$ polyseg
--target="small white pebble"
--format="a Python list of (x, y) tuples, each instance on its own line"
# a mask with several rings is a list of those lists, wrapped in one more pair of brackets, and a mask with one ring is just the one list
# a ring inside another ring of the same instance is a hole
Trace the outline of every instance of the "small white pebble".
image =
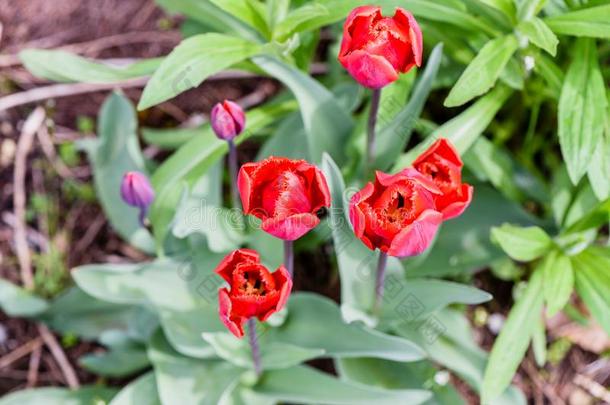
[(503, 326), (505, 321), (505, 317), (503, 315), (496, 313), (489, 315), (487, 322), (487, 325), (490, 331), (496, 335), (499, 334), (499, 333)]
[(449, 372), (445, 370), (440, 370), (442, 371), (439, 371), (435, 374), (434, 379), (435, 383), (441, 386), (445, 386), (449, 383), (450, 377), (450, 376)]
[(529, 55), (524, 57), (524, 61), (525, 69), (529, 72), (534, 69), (535, 65), (535, 60), (533, 56), (532, 56)]

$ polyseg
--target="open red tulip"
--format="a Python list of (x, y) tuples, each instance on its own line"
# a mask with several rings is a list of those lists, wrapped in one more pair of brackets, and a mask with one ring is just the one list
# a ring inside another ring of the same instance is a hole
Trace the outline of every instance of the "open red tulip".
[(434, 182), (437, 188), (441, 191), (440, 195), (435, 196), (435, 205), (437, 210), (443, 214), (443, 219), (446, 220), (454, 218), (462, 214), (471, 202), (473, 195), (473, 186), (461, 182), (461, 174), (463, 163), (458, 153), (450, 142), (444, 138), (440, 138), (415, 160), (413, 164), (414, 168)]
[(244, 164), (241, 168), (238, 179), (238, 186), (244, 212), (256, 216), (262, 220), (262, 229), (278, 238), (289, 241), (296, 240), (319, 224), (319, 219), (316, 214), (321, 208), (330, 206), (331, 198), (326, 180), (322, 172), (316, 167), (303, 160), (295, 160), (279, 157), (270, 157), (260, 162)]
[(354, 9), (346, 19), (341, 47), (338, 59), (354, 79), (366, 88), (379, 89), (396, 80), (399, 74), (408, 72), (413, 66), (421, 66), (423, 46), (421, 30), (412, 14), (398, 6), (393, 17), (382, 17), (381, 8), (374, 6), (362, 6)]
[(260, 257), (256, 251), (248, 249), (239, 249), (227, 255), (214, 271), (229, 283), (229, 288), (222, 288), (219, 292), (219, 313), (221, 321), (236, 337), (241, 338), (244, 334), (244, 324), (250, 317), (256, 317), (261, 321), (265, 321), (274, 313), (282, 309), (288, 298), (292, 288), (292, 281), (285, 268), (281, 266), (271, 274), (268, 269), (260, 263)]
[(379, 249), (390, 256), (403, 257), (419, 255), (428, 248), (434, 238), (442, 219), (442, 215), (434, 207), (434, 196), (441, 193), (433, 182), (410, 167), (395, 175), (390, 175), (377, 171), (375, 183), (369, 183), (360, 191), (353, 196), (350, 203), (350, 218), (356, 235), (370, 249)]

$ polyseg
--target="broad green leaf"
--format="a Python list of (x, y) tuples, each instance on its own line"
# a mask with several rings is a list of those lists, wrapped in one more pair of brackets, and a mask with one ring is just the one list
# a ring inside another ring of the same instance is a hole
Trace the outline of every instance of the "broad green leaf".
[(172, 240), (167, 235), (171, 235), (172, 225), (174, 219), (176, 215), (176, 207), (178, 207), (183, 199), (183, 197), (188, 191), (188, 184), (185, 180), (163, 188), (161, 192), (156, 193), (155, 199), (149, 209), (148, 219), (153, 229), (157, 252), (157, 256), (164, 257), (165, 255), (164, 249), (166, 242), (168, 243)]
[(590, 185), (587, 182), (586, 186), (581, 188), (576, 194), (570, 205), (565, 218), (564, 225), (564, 233), (574, 233), (587, 231), (608, 224), (610, 217), (610, 198), (600, 203), (597, 199)]
[(512, 90), (506, 86), (500, 85), (457, 116), (438, 128), (433, 132), (422, 142), (406, 154), (402, 154), (397, 160), (393, 167), (392, 172), (397, 172), (411, 165), (418, 155), (423, 152), (435, 141), (440, 137), (444, 137), (450, 140), (460, 153), (463, 154), (470, 148), (491, 122), (504, 103), (511, 94)]
[(525, 290), (516, 302), (509, 314), (500, 334), (496, 340), (489, 357), (489, 361), (486, 367), (481, 393), (482, 402), (486, 403), (500, 396), (509, 385), (511, 380), (527, 349), (537, 322), (540, 317), (543, 304), (543, 297), (542, 290), (543, 276), (541, 271), (536, 271), (532, 275)]
[(510, 58), (506, 65), (504, 69), (501, 73), (499, 79), (504, 83), (510, 87), (515, 90), (523, 90), (524, 86), (524, 75), (525, 77), (522, 60), (515, 55)]
[(544, 279), (543, 289), (547, 310), (548, 317), (555, 315), (558, 311), (562, 309), (569, 300), (574, 287), (574, 274), (570, 258), (558, 251), (551, 251), (545, 258), (540, 266), (542, 270)]
[(516, 12), (515, 4), (513, 0), (477, 0), (481, 3), (485, 4), (490, 7), (494, 8), (500, 11), (506, 15), (511, 21), (514, 21)]
[(610, 5), (606, 4), (595, 7), (586, 8), (558, 15), (545, 18), (545, 22), (556, 34), (601, 38), (610, 38)]
[(176, 212), (173, 222), (172, 231), (174, 236), (181, 239), (196, 233), (206, 236), (209, 249), (214, 252), (227, 252), (239, 248), (245, 241), (243, 213), (240, 209), (229, 209), (220, 207), (212, 201), (207, 201), (206, 197), (201, 195), (190, 195), (187, 191), (176, 208)]
[[(468, 319), (462, 314), (455, 310), (445, 309), (431, 316), (424, 322), (417, 322), (413, 324), (402, 323), (395, 329), (399, 335), (418, 342), (427, 352), (431, 360), (449, 369), (479, 393), (483, 382), (484, 371), (487, 361), (487, 353), (477, 345)], [(501, 396), (494, 400), (489, 402), (490, 405), (523, 405), (527, 403), (524, 394), (513, 386), (509, 386)]]
[(550, 55), (555, 56), (556, 54), (557, 46), (559, 42), (557, 38), (550, 28), (546, 25), (544, 21), (535, 17), (530, 20), (522, 22), (518, 27), (519, 31), (526, 35), (531, 42), (535, 45), (549, 53)]
[(546, 362), (547, 354), (547, 348), (546, 333), (544, 317), (541, 317), (536, 323), (534, 330), (532, 334), (532, 349), (536, 363), (538, 367), (544, 367)]
[[(412, 363), (404, 363), (372, 358), (345, 358), (336, 360), (335, 365), (341, 377), (350, 381), (386, 389), (409, 389), (427, 387), (434, 378), (437, 371), (429, 362), (424, 361)], [(464, 405), (465, 403), (457, 391), (450, 383), (444, 386), (434, 385), (430, 389), (433, 397), (424, 403), (428, 405)]]
[(527, 213), (517, 204), (507, 199), (496, 190), (488, 185), (476, 184), (473, 201), (463, 215), (458, 218), (445, 222), (441, 228), (436, 241), (429, 254), (404, 261), (407, 277), (437, 277), (451, 275), (456, 276), (461, 274), (468, 273), (490, 266), (493, 261), (507, 256), (490, 241), (489, 235), (492, 227), (501, 225), (506, 222), (527, 226), (537, 224), (537, 219)]
[(154, 372), (148, 372), (125, 386), (112, 400), (108, 405), (162, 405), (158, 396)]
[(608, 135), (602, 138), (596, 148), (591, 162), (588, 169), (588, 179), (595, 194), (599, 200), (605, 200), (610, 198), (610, 176), (606, 175), (610, 172), (610, 131)]
[(522, 200), (522, 192), (518, 187), (516, 182), (517, 178), (515, 171), (514, 163), (509, 152), (495, 145), (485, 137), (479, 137), (474, 144), (463, 157), (463, 160), (470, 171), (481, 181), (489, 181), (498, 190), (511, 199), (518, 201)]
[[(202, 339), (202, 333), (209, 333), (225, 331), (226, 329), (218, 319), (217, 298), (208, 300), (206, 305), (202, 304), (191, 309), (185, 310), (180, 310), (160, 308), (159, 313), (161, 320), (161, 325), (166, 336), (171, 345), (175, 350), (184, 355), (189, 357), (206, 359), (216, 357), (216, 353), (212, 347)], [(207, 288), (214, 288), (213, 293), (215, 297), (220, 284), (212, 279), (201, 282), (199, 288), (204, 291), (203, 294), (212, 296), (212, 292)]]
[(474, 305), (492, 300), (492, 295), (470, 286), (442, 280), (426, 279), (405, 279), (401, 276), (391, 275), (386, 278), (382, 317), (385, 321), (402, 322), (411, 322), (423, 319), (432, 313), (453, 304), (463, 304)]
[(100, 354), (88, 354), (79, 358), (79, 364), (85, 369), (98, 375), (117, 378), (129, 376), (148, 367), (150, 363), (144, 346), (132, 345), (125, 347), (110, 348), (107, 352)]
[(492, 240), (498, 244), (511, 258), (518, 261), (527, 262), (537, 259), (549, 251), (553, 243), (551, 239), (544, 230), (536, 226), (530, 227), (522, 227), (509, 224), (505, 224), (499, 227), (492, 228), (491, 233)]
[(153, 364), (159, 398), (163, 404), (184, 404), (217, 405), (221, 403), (222, 399), (230, 395), (244, 370), (225, 361), (209, 359), (205, 361), (182, 356), (173, 350), (159, 330), (152, 338), (148, 351), (150, 359)]
[[(262, 366), (264, 370), (281, 369), (295, 366), (312, 359), (323, 356), (325, 351), (321, 349), (314, 349), (302, 348), (294, 345), (272, 341), (266, 338), (266, 334), (264, 330), (258, 336), (257, 340), (260, 346), (261, 360)], [(251, 349), (247, 339), (239, 339), (228, 333), (224, 332), (217, 333), (204, 333), (202, 338), (213, 347), (217, 355), (229, 362), (243, 368), (253, 368), (253, 363)]]
[(73, 287), (65, 293), (54, 299), (42, 319), (50, 328), (63, 334), (73, 334), (85, 340), (97, 340), (108, 331), (120, 332), (137, 341), (144, 342), (148, 340), (153, 330), (157, 328), (158, 322), (155, 315), (148, 310), (137, 306), (121, 305), (96, 299), (87, 294), (77, 287)]
[[(197, 286), (189, 283), (193, 277), (190, 262), (166, 259), (162, 259), (153, 262), (136, 265), (126, 264), (110, 264), (88, 265), (77, 267), (72, 271), (72, 275), (77, 285), (90, 295), (109, 302), (127, 304), (141, 304), (150, 303), (163, 308), (188, 310), (196, 305), (196, 297), (191, 292), (196, 290)], [(210, 260), (221, 259), (223, 255), (211, 255)], [(212, 274), (212, 269), (208, 269), (209, 273)]]
[(265, 16), (265, 12), (264, 5), (257, 0), (209, 0), (209, 1), (236, 18), (244, 22), (258, 31), (266, 38), (270, 38), (271, 34)]
[(441, 63), (443, 45), (439, 44), (434, 49), (427, 60), (427, 65), (421, 77), (418, 81), (415, 87), (409, 103), (399, 112), (389, 124), (379, 131), (377, 135), (374, 167), (384, 170), (390, 167), (404, 149), (411, 136), (411, 132), (422, 111)]
[(208, 77), (250, 57), (261, 51), (261, 46), (244, 39), (227, 35), (211, 33), (194, 36), (183, 40), (163, 61), (151, 78), (144, 90), (138, 106), (139, 111), (145, 109), (172, 98), (185, 91), (198, 86)]
[(279, 402), (310, 404), (346, 405), (371, 404), (397, 404), (401, 403), (418, 404), (425, 402), (431, 396), (428, 391), (420, 390), (387, 390), (371, 387), (361, 384), (346, 382), (306, 366), (297, 366), (292, 368), (267, 372), (263, 377), (252, 389), (257, 395)]
[(281, 342), (308, 349), (323, 349), (326, 356), (335, 357), (371, 357), (382, 358), (399, 361), (414, 361), (422, 358), (421, 351), (417, 346), (406, 340), (385, 334), (356, 323), (352, 324), (346, 324), (341, 317), (340, 309), (330, 299), (309, 293), (298, 293), (292, 295), (288, 303), (288, 315), (285, 323), (278, 327), (269, 329), (266, 333), (266, 338), (274, 342)]
[(102, 107), (98, 125), (98, 139), (86, 139), (79, 142), (79, 146), (86, 150), (93, 169), (94, 182), (98, 198), (110, 223), (118, 234), (128, 241), (134, 246), (148, 253), (154, 252), (154, 243), (151, 235), (141, 224), (139, 220), (139, 210), (126, 204), (120, 196), (120, 187), (124, 173), (131, 171), (138, 171), (146, 174), (145, 162), (139, 145), (139, 141), (136, 133), (137, 125), (136, 113), (129, 100), (119, 93), (115, 92), (107, 98)]
[(579, 295), (587, 306), (593, 317), (602, 327), (610, 336), (610, 318), (608, 315), (610, 312), (610, 275), (608, 271), (610, 264), (610, 254), (606, 248), (590, 248), (573, 258), (573, 263), (576, 289)]
[(466, 10), (480, 19), (492, 25), (503, 32), (512, 29), (515, 23), (515, 12), (513, 7), (512, 12), (507, 9), (504, 4), (498, 4), (504, 1), (489, 0), (485, 1), (477, 0), (463, 0), (457, 3), (462, 3), (466, 6)]
[(595, 41), (591, 39), (579, 39), (576, 43), (573, 59), (567, 72), (561, 93), (558, 110), (558, 134), (562, 152), (572, 182), (576, 184), (586, 172), (601, 139), (604, 129), (607, 104), (604, 81), (598, 63), (598, 58)]
[(307, 137), (302, 119), (299, 113), (293, 113), (280, 123), (268, 141), (266, 141), (258, 152), (256, 160), (259, 161), (271, 156), (281, 156), (293, 159), (299, 159), (310, 160), (309, 155)]
[(198, 128), (176, 128), (168, 129), (146, 128), (142, 128), (142, 137), (146, 143), (157, 146), (162, 149), (166, 149), (170, 150), (177, 149), (195, 137), (199, 136), (203, 133), (204, 129), (200, 127)]
[(106, 63), (85, 58), (66, 51), (56, 50), (28, 49), (20, 52), (19, 56), (25, 67), (35, 76), (40, 78), (58, 82), (67, 82), (105, 83), (152, 75), (161, 63), (162, 58), (158, 58), (139, 61), (125, 65), (118, 65), (107, 62)]
[(45, 312), (48, 308), (48, 303), (43, 299), (36, 296), (32, 293), (4, 279), (0, 279), (0, 308), (8, 315), (12, 317), (31, 317), (39, 315)]
[(300, 108), (308, 139), (308, 149), (313, 162), (319, 163), (324, 152), (331, 154), (337, 161), (345, 162), (345, 144), (353, 126), (353, 120), (346, 110), (336, 101), (334, 95), (313, 78), (293, 67), (271, 56), (258, 56), (252, 59), (258, 66), (271, 76), (283, 82), (292, 92), (298, 101)]
[(243, 38), (255, 41), (262, 39), (256, 31), (232, 15), (224, 11), (213, 4), (208, 0), (156, 0), (156, 3), (168, 11), (174, 13), (180, 13), (195, 20), (211, 31), (213, 31), (235, 35), (236, 34)]
[(560, 96), (561, 90), (564, 80), (564, 74), (560, 67), (556, 65), (552, 59), (541, 52), (535, 60), (534, 71), (542, 76), (545, 80), (549, 87), (548, 89), (552, 97), (558, 100)]
[(494, 85), (511, 57), (518, 48), (518, 43), (515, 35), (508, 35), (490, 41), (481, 49), (475, 58), (468, 66), (450, 92), (444, 103), (446, 107), (454, 107), (459, 106), (489, 91)]
[(301, 31), (301, 28), (316, 20), (325, 19), (329, 14), (329, 10), (321, 4), (317, 2), (312, 2), (289, 12), (287, 16), (280, 21), (275, 27), (273, 34), (274, 38), (281, 41), (289, 37), (292, 33)]
[(74, 390), (53, 387), (29, 389), (15, 392), (5, 396), (0, 401), (0, 405), (38, 405), (42, 404), (49, 405), (76, 405), (104, 403), (110, 400), (116, 392), (116, 389), (100, 386), (84, 386)]
[(525, 21), (535, 17), (541, 10), (547, 1), (548, 0), (514, 0), (517, 4), (517, 13), (519, 21)]

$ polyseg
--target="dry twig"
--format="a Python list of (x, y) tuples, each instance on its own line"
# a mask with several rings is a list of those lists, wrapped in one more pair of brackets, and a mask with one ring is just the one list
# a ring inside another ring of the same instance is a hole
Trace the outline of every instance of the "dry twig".
[(27, 382), (26, 386), (29, 388), (35, 387), (38, 381), (39, 371), (40, 362), (42, 353), (42, 348), (38, 346), (32, 353), (30, 358), (27, 378)]
[(145, 85), (149, 78), (137, 78), (123, 81), (119, 81), (111, 83), (103, 83), (99, 84), (83, 83), (59, 84), (36, 88), (22, 92), (13, 94), (0, 98), (0, 111), (2, 111), (15, 107), (54, 98), (64, 97), (93, 92), (111, 90), (117, 88), (124, 88), (141, 87)]
[(43, 342), (40, 337), (36, 337), (15, 349), (1, 358), (0, 359), (0, 369), (8, 366), (23, 357), (40, 348)]
[(25, 187), (26, 165), (27, 156), (31, 147), (35, 135), (39, 128), (43, 125), (45, 117), (45, 110), (41, 107), (37, 107), (28, 117), (24, 125), (18, 144), (15, 158), (14, 181), (14, 193), (13, 197), (14, 213), (16, 219), (14, 239), (16, 252), (20, 266), (22, 282), (27, 289), (33, 289), (34, 283), (31, 265), (31, 259), (27, 241), (25, 220), (26, 208), (26, 196)]
[(574, 383), (584, 389), (590, 394), (596, 398), (610, 404), (610, 392), (602, 385), (598, 383), (589, 377), (582, 374), (577, 374), (574, 379)]
[(57, 341), (55, 337), (44, 324), (37, 324), (38, 330), (44, 342), (59, 365), (60, 368), (67, 384), (70, 388), (75, 389), (79, 387), (80, 385), (78, 378), (73, 368), (63, 350)]

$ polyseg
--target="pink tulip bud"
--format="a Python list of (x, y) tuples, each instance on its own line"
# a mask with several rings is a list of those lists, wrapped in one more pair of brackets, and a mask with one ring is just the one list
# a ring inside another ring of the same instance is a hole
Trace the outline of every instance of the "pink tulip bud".
[(124, 202), (133, 207), (136, 207), (140, 209), (140, 220), (142, 224), (149, 208), (155, 197), (155, 193), (149, 180), (143, 173), (133, 171), (125, 173), (122, 182), (120, 190), (121, 196)]
[(233, 139), (242, 132), (245, 126), (245, 114), (241, 107), (237, 104), (226, 99), (224, 102), (216, 104), (211, 111), (211, 125), (218, 138), (228, 141)]

